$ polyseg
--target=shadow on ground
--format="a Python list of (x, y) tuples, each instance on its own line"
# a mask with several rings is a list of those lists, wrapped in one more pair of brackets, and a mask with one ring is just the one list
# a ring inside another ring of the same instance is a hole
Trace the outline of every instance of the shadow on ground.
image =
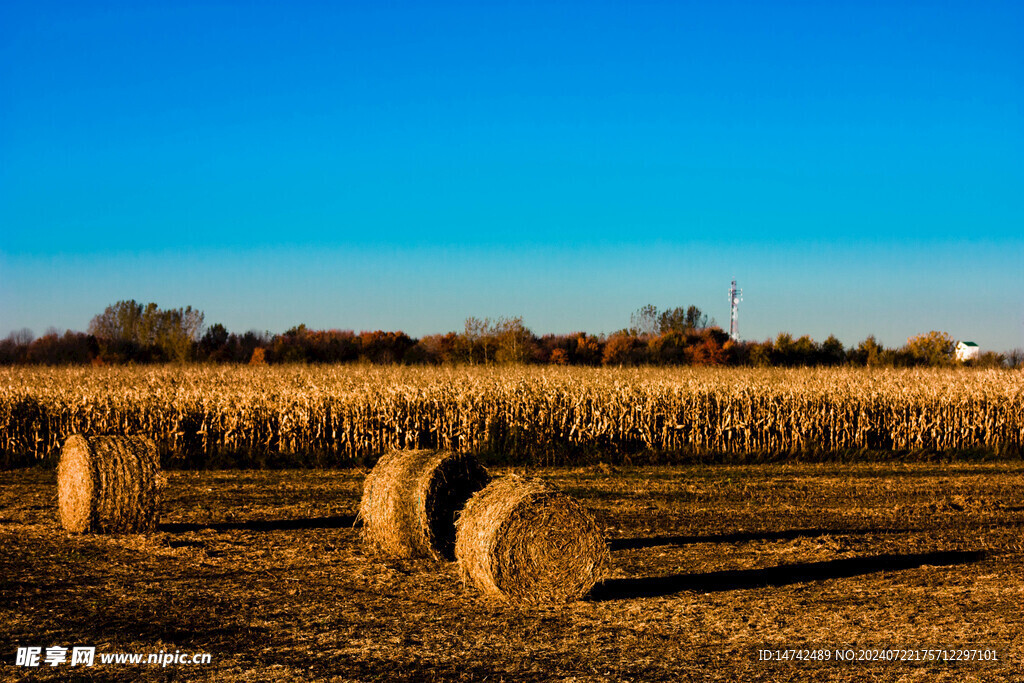
[(592, 601), (601, 601), (666, 596), (685, 591), (711, 592), (785, 586), (797, 583), (851, 577), (878, 572), (911, 569), (926, 565), (945, 566), (973, 563), (984, 559), (985, 551), (939, 551), (913, 554), (889, 554), (807, 563), (790, 564), (761, 569), (724, 571), (718, 572), (607, 580), (593, 589), (590, 595)]
[(351, 515), (275, 520), (253, 520), (237, 522), (195, 523), (164, 523), (158, 525), (158, 530), (170, 533), (181, 533), (206, 530), (226, 531), (230, 530), (275, 531), (313, 529), (348, 528), (354, 527), (355, 517)]
[(689, 536), (683, 535), (640, 538), (612, 539), (609, 543), (610, 551), (640, 549), (673, 545), (684, 545), (702, 543), (727, 543), (746, 542), (758, 540), (791, 540), (803, 537), (809, 537), (853, 535), (870, 535), (916, 533), (921, 529), (896, 529), (888, 528), (843, 530), (839, 529), (811, 528), (773, 532), (769, 531), (738, 532), (722, 534)]

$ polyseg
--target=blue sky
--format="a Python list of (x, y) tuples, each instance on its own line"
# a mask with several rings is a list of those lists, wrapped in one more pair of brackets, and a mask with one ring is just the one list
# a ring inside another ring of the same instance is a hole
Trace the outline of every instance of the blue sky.
[(1016, 2), (393, 2), (389, 3), (11, 2), (0, 4), (0, 336), (21, 327), (85, 329), (91, 317), (119, 298), (198, 308), (230, 329), (282, 331), (295, 324), (342, 329), (402, 329), (415, 336), (461, 328), (466, 316), (521, 316), (535, 332), (614, 331), (641, 305), (697, 305), (727, 326), (729, 280), (745, 289), (739, 324), (744, 338), (763, 339), (784, 331), (855, 343), (872, 333), (889, 346), (934, 328), (999, 351), (1024, 345), (1024, 5)]

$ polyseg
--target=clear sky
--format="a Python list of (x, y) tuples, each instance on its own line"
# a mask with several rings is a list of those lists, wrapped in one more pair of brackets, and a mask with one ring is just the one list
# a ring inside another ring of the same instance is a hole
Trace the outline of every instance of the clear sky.
[(734, 277), (744, 291), (739, 330), (746, 339), (764, 339), (785, 331), (822, 340), (832, 332), (850, 346), (873, 333), (887, 346), (935, 328), (1001, 352), (1024, 343), (1024, 2), (855, 1), (465, 2), (60, 2), (9, 0), (0, 4), (0, 337), (19, 328), (85, 330), (91, 317), (119, 299), (198, 308), (230, 329), (279, 332), (299, 323), (318, 328), (403, 330), (414, 336), (461, 329), (465, 317), (521, 316), (534, 332), (610, 332), (626, 326), (634, 309), (695, 304), (728, 327), (727, 288)]

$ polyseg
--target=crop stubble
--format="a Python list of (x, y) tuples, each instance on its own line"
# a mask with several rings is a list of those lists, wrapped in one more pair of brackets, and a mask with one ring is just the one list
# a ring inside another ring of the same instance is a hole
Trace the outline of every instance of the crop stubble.
[[(91, 644), (108, 651), (147, 652), (168, 648), (213, 653), (214, 665), (191, 674), (219, 680), (483, 680), (808, 680), (807, 666), (759, 664), (753, 650), (769, 645), (898, 646), (999, 645), (1004, 665), (834, 665), (816, 676), (836, 680), (1011, 681), (1019, 676), (1024, 655), (1022, 636), (1024, 464), (1015, 462), (965, 464), (827, 464), (617, 468), (599, 467), (530, 470), (589, 507), (611, 544), (613, 576), (586, 599), (556, 608), (495, 604), (461, 583), (456, 567), (419, 559), (387, 564), (367, 555), (351, 523), (359, 502), (364, 471), (169, 472), (162, 523), (152, 536), (67, 536), (56, 521), (55, 473), (37, 470), (0, 471), (0, 642), (8, 643), (7, 665), (16, 645)], [(160, 679), (162, 672), (130, 667), (102, 672), (114, 680)], [(42, 668), (39, 678), (58, 680), (63, 672)]]

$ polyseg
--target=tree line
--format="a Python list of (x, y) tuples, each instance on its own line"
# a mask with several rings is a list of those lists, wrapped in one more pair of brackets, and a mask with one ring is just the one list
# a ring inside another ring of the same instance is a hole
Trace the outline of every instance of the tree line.
[[(785, 332), (768, 341), (734, 341), (696, 306), (659, 310), (652, 305), (641, 307), (631, 317), (631, 326), (605, 336), (583, 333), (537, 335), (525, 326), (521, 317), (467, 318), (462, 331), (413, 338), (400, 331), (312, 330), (301, 324), (281, 334), (250, 332), (235, 334), (219, 323), (204, 327), (204, 313), (190, 307), (162, 310), (154, 303), (143, 305), (133, 300), (117, 302), (92, 319), (87, 332), (51, 330), (37, 339), (29, 330), (16, 331), (0, 342), (0, 365), (39, 364), (47, 365), (188, 362), (248, 364), (286, 363), (461, 364), (539, 364), (596, 366), (663, 365), (796, 367), (853, 365), (883, 367), (954, 366), (955, 341), (945, 332), (933, 331), (912, 337), (900, 348), (885, 348), (872, 336), (847, 349), (834, 335), (819, 343), (806, 334), (797, 338)], [(1024, 365), (1024, 350), (1018, 349), (1007, 354), (988, 352), (967, 364), (985, 367), (1019, 367)]]

